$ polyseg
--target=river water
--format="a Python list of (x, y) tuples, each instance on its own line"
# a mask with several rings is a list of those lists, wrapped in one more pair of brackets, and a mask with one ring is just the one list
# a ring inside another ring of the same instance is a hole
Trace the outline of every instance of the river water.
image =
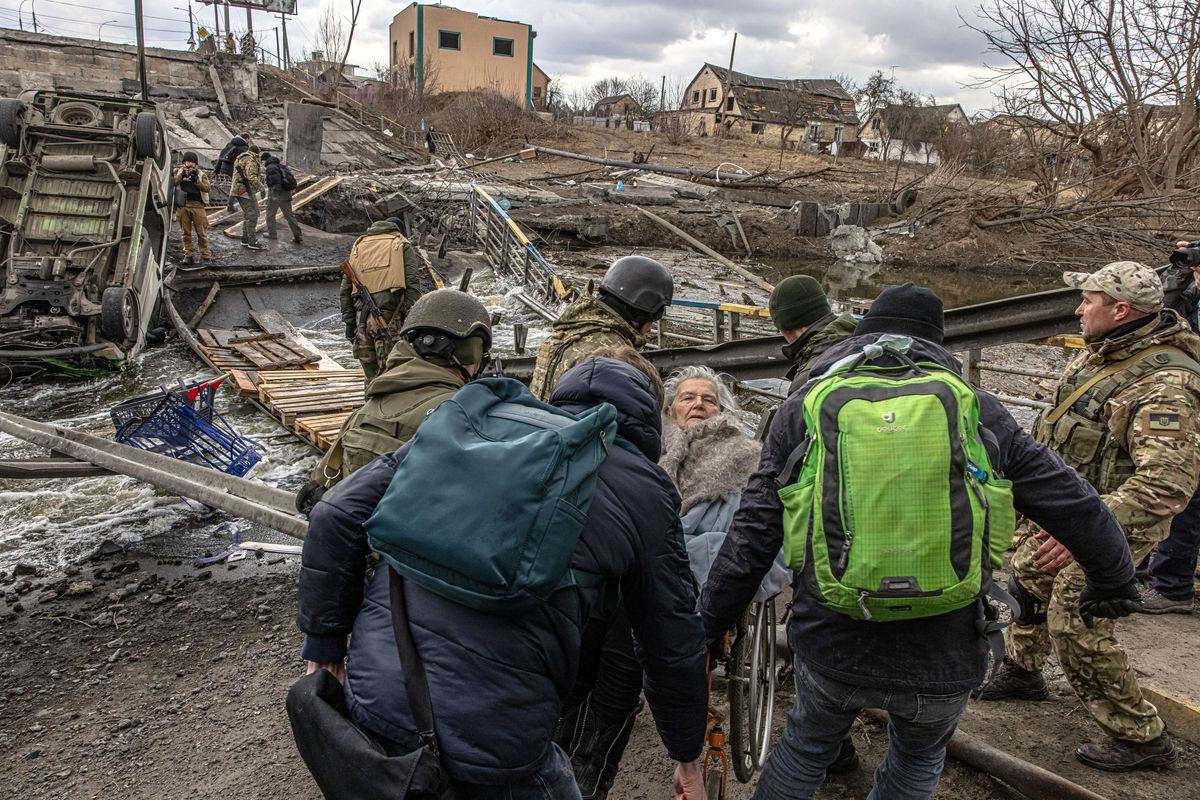
[[(235, 530), (243, 539), (288, 541), (285, 537), (122, 476), (45, 480), (0, 480), (0, 571), (20, 561), (43, 567), (61, 567), (84, 558), (100, 548), (139, 546), (165, 558), (187, 559), (226, 549)], [(90, 380), (55, 379), (0, 387), (0, 410), (110, 438), (115, 434), (108, 409), (121, 402), (177, 381), (212, 374), (183, 344), (172, 338), (167, 344), (147, 350), (118, 374)], [(880, 289), (908, 280), (937, 287), (949, 307), (1052, 287), (1047, 279), (983, 279), (978, 275), (887, 270), (847, 265), (776, 263), (767, 277), (773, 281), (799, 270), (820, 278), (833, 298), (846, 299), (873, 297)], [(238, 399), (231, 388), (222, 388), (216, 405), (239, 432), (258, 441), (267, 453), (250, 477), (287, 489), (299, 488), (318, 457), (314, 450), (285, 433), (277, 423), (249, 403)], [(503, 309), (505, 322), (496, 329), (495, 352), (512, 352), (511, 322), (522, 319), (529, 327), (528, 349), (532, 353), (547, 333), (546, 325), (510, 296), (508, 287), (486, 275), (476, 277), (471, 288), (491, 310)], [(330, 315), (303, 332), (312, 343), (346, 367), (357, 366), (343, 337), (336, 309), (336, 289), (330, 289)], [(0, 458), (37, 457), (47, 453), (0, 433)]]

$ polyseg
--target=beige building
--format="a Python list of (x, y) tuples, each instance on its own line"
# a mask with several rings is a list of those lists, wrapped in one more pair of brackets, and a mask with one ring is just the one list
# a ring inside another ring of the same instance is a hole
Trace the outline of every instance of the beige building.
[(395, 16), (389, 28), (391, 68), (406, 72), (410, 80), (414, 80), (420, 91), (431, 93), (489, 88), (507, 96), (527, 108), (533, 108), (533, 43), (536, 33), (529, 24), (483, 16), (444, 5), (433, 5), (414, 2)]
[(531, 102), (535, 111), (545, 111), (548, 109), (549, 97), (549, 91), (550, 77), (534, 62), (532, 69)]
[(601, 98), (592, 109), (592, 115), (598, 117), (627, 117), (634, 116), (641, 117), (644, 113), (639, 103), (628, 93)]
[(678, 113), (692, 132), (701, 136), (711, 135), (722, 125), (729, 136), (755, 139), (767, 144), (778, 144), (784, 133), (789, 143), (810, 145), (815, 149), (852, 143), (857, 140), (858, 119), (853, 99), (837, 81), (832, 79), (784, 79), (753, 76), (706, 63), (688, 85)]

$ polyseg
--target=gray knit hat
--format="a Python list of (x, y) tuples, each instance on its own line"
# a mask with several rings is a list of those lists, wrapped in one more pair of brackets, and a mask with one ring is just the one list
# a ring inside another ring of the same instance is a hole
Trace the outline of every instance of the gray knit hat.
[(831, 313), (831, 307), (824, 291), (818, 281), (808, 275), (794, 275), (786, 278), (775, 287), (769, 299), (769, 310), (775, 327), (781, 330), (792, 330), (807, 326)]

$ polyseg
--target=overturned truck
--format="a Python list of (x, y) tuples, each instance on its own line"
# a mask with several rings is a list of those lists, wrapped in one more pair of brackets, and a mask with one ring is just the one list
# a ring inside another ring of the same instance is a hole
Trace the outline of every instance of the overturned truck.
[(162, 116), (153, 103), (126, 98), (35, 90), (0, 101), (0, 264), (4, 273), (0, 300), (0, 378), (47, 373), (94, 375), (119, 366), (144, 346), (157, 317), (170, 217), (170, 169)]

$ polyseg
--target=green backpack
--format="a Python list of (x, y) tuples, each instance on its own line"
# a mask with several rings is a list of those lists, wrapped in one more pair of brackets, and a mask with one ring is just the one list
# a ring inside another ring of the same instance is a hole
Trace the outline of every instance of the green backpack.
[[(940, 615), (968, 605), (992, 590), (991, 569), (1000, 566), (1015, 529), (1011, 484), (994, 473), (981, 437), (979, 401), (973, 388), (956, 373), (935, 363), (916, 363), (890, 345), (876, 343), (811, 381), (802, 403), (807, 435), (778, 477), (783, 510), (785, 559), (821, 605), (861, 620), (892, 621)], [(885, 353), (900, 361), (899, 366), (879, 366), (869, 363)], [(796, 481), (786, 485), (799, 464)]]

